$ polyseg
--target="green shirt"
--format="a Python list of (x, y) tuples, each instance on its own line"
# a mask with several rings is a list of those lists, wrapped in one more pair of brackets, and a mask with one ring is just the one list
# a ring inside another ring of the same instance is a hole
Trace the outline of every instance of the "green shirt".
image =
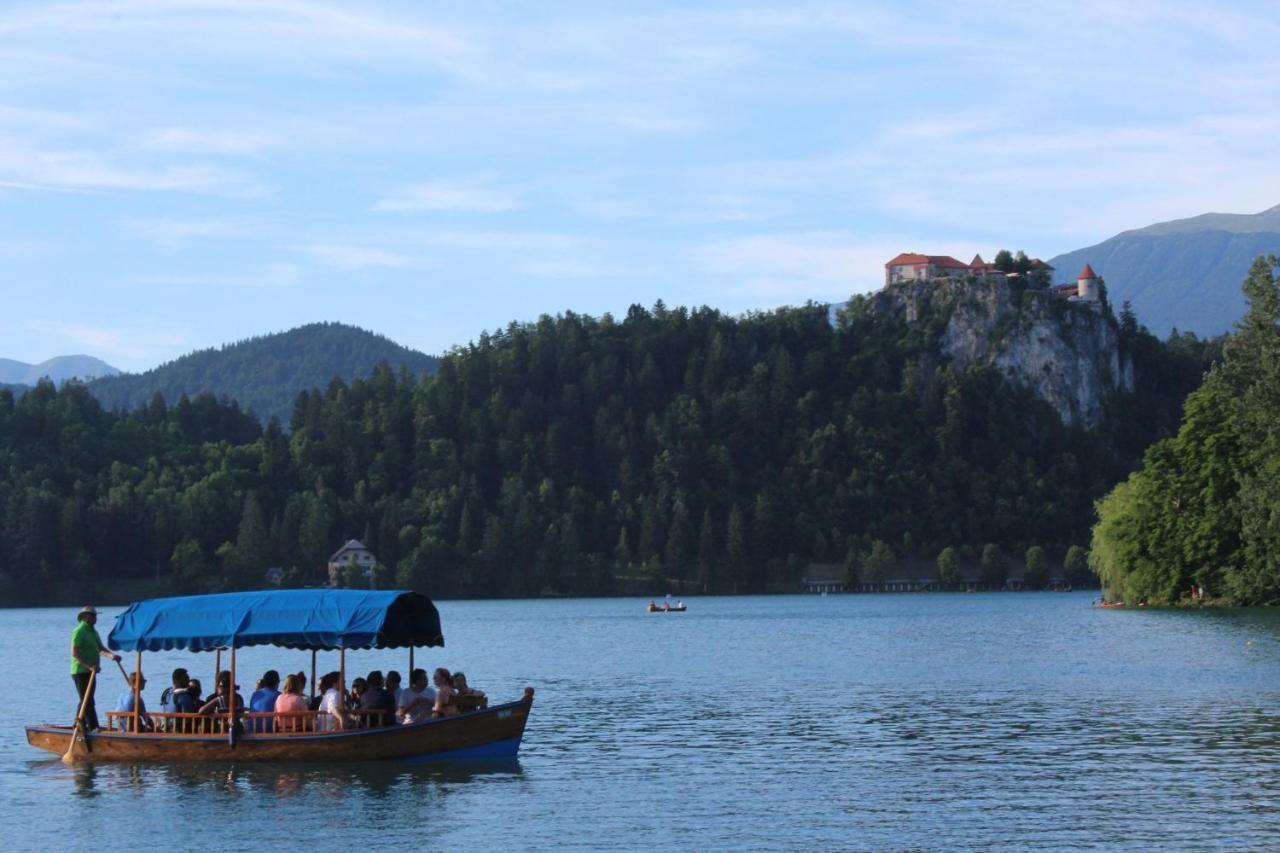
[[(99, 664), (101, 651), (103, 647), (101, 640), (94, 627), (84, 620), (78, 622), (71, 636), (71, 643), (73, 648), (79, 655), (81, 659), (95, 666)], [(71, 675), (90, 672), (90, 669), (79, 662), (74, 655), (71, 659)]]

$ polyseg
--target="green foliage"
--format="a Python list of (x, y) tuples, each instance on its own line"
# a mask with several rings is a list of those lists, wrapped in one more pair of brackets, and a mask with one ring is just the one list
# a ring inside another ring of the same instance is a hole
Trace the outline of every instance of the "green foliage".
[(1231, 604), (1280, 603), (1280, 520), (1277, 516), (1280, 445), (1280, 293), (1275, 274), (1280, 260), (1273, 256), (1256, 260), (1243, 286), (1250, 308), (1225, 346), (1223, 364), (1210, 372), (1202, 387), (1188, 397), (1178, 434), (1154, 444), (1145, 455), (1142, 468), (1098, 503), (1098, 522), (1093, 530), (1089, 562), (1112, 599), (1170, 604), (1184, 597), (1192, 584)]
[(1072, 545), (1068, 549), (1064, 558), (1063, 571), (1067, 582), (1073, 585), (1082, 585), (1088, 583), (1090, 579), (1090, 572), (1088, 564), (1088, 553), (1086, 549), (1078, 545)]
[(938, 553), (936, 561), (939, 583), (944, 587), (954, 587), (962, 582), (959, 557), (956, 548), (948, 546)]
[(1039, 546), (1032, 546), (1025, 552), (1025, 564), (1024, 585), (1031, 589), (1042, 589), (1048, 584), (1048, 568), (1046, 555), (1044, 549)]
[(878, 539), (872, 543), (871, 551), (862, 562), (861, 580), (866, 583), (879, 583), (884, 581), (887, 577), (895, 559), (893, 551), (887, 543)]
[[(915, 325), (878, 315), (859, 297), (831, 325), (825, 305), (809, 305), (734, 318), (710, 309), (631, 308), (624, 319), (567, 314), (509, 327), (447, 354), (432, 377), (378, 368), (368, 379), (336, 380), (297, 395), (287, 434), (274, 424), (263, 428), (237, 404), (202, 395), (168, 404), (153, 394), (130, 413), (106, 410), (81, 385), (37, 385), (20, 399), (0, 390), (0, 578), (12, 604), (43, 602), (42, 572), (85, 583), (150, 580), (170, 589), (193, 591), (261, 586), (267, 565), (285, 566), (293, 583), (327, 583), (327, 557), (345, 540), (358, 536), (394, 574), (396, 584), (441, 596), (582, 594), (687, 585), (710, 592), (756, 592), (787, 587), (801, 564), (845, 558), (850, 575), (887, 572), (893, 555), (912, 560), (990, 542), (996, 553), (1020, 553), (1033, 543), (1059, 550), (1084, 539), (1096, 500), (1128, 472), (1161, 424), (1176, 423), (1180, 383), (1192, 388), (1200, 373), (1172, 365), (1193, 362), (1194, 343), (1132, 337), (1139, 388), (1161, 389), (1141, 402), (1166, 414), (1134, 411), (1132, 398), (1116, 399), (1113, 416), (1098, 434), (1065, 427), (1052, 410), (990, 368), (955, 369), (940, 353), (941, 313)], [(1136, 449), (1117, 453), (1117, 434)], [(1145, 418), (1149, 433), (1123, 425)]]
[(1005, 582), (1007, 575), (1007, 559), (998, 544), (988, 543), (983, 546), (980, 560), (984, 582), (990, 586), (1000, 586)]

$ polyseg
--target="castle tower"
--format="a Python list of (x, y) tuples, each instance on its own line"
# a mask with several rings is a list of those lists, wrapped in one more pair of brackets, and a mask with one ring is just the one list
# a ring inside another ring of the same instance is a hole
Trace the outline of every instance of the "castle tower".
[(1087, 262), (1078, 277), (1077, 284), (1077, 295), (1080, 300), (1091, 302), (1099, 302), (1101, 298), (1099, 279)]

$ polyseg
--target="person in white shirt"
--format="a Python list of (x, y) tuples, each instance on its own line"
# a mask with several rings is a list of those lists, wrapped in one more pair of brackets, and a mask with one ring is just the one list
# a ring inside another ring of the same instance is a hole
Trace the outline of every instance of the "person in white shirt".
[(317, 722), (317, 731), (337, 731), (346, 727), (347, 719), (342, 693), (339, 689), (340, 674), (336, 672), (329, 672), (319, 680), (319, 688), (322, 695)]
[(410, 675), (410, 685), (402, 690), (397, 703), (397, 717), (402, 723), (409, 724), (431, 719), (437, 693), (427, 683), (427, 676), (424, 669), (416, 668)]

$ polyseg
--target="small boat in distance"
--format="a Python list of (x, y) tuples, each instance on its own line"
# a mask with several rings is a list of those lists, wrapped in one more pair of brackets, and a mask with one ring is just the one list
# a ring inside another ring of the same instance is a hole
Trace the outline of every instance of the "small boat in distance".
[(686, 612), (687, 607), (682, 601), (673, 606), (669, 602), (665, 602), (661, 605), (657, 605), (651, 599), (646, 608), (646, 612), (653, 613)]
[[(148, 761), (418, 761), (437, 759), (515, 758), (533, 702), (533, 688), (527, 686), (521, 699), (489, 708), (483, 699), (459, 696), (456, 715), (402, 724), (381, 719), (382, 711), (353, 712), (349, 721), (316, 711), (281, 714), (247, 712), (230, 708), (220, 714), (109, 712), (109, 728), (86, 732), (78, 719), (74, 725), (37, 724), (26, 728), (29, 744), (74, 760), (143, 762)], [(230, 650), (230, 684), (236, 684), (236, 649), (260, 644), (312, 651), (311, 685), (315, 684), (315, 653), (337, 650), (340, 658), (340, 690), (345, 694), (345, 654), (347, 649), (408, 648), (411, 673), (415, 646), (444, 646), (437, 609), (426, 596), (406, 591), (303, 589), (164, 598), (135, 602), (118, 619), (106, 642), (112, 650), (136, 652), (135, 672), (141, 672), (141, 652), (176, 649), (196, 652)], [(136, 686), (133, 709), (140, 708)]]

